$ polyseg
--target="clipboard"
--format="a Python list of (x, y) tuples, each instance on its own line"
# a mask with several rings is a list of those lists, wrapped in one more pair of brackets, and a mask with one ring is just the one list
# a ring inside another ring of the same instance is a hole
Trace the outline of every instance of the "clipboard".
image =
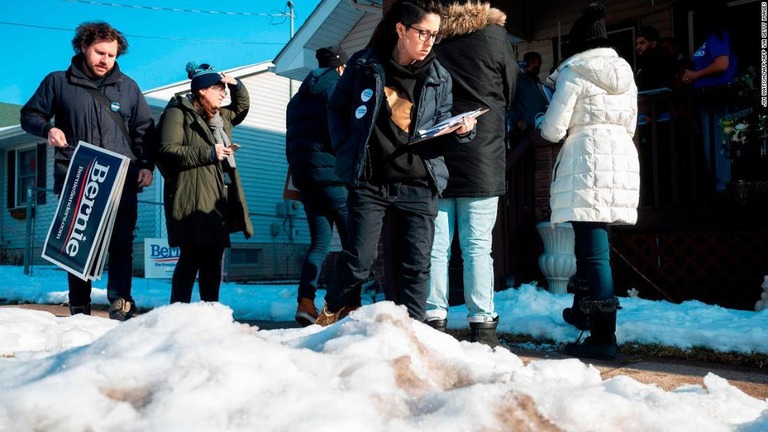
[(445, 135), (454, 131), (461, 126), (461, 122), (464, 117), (476, 118), (489, 111), (489, 108), (478, 108), (478, 109), (453, 116), (429, 128), (419, 130), (415, 138), (408, 143), (409, 145), (417, 143), (437, 137)]

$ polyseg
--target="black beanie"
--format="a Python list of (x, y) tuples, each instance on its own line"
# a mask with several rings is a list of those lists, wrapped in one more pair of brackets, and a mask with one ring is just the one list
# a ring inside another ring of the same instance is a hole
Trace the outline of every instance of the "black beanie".
[(192, 92), (215, 85), (221, 82), (222, 78), (220, 74), (213, 66), (204, 63), (199, 65), (194, 62), (189, 62), (186, 66), (187, 75), (191, 80), (191, 88)]
[(348, 59), (346, 53), (338, 46), (330, 46), (316, 50), (316, 58), (318, 61), (318, 67), (323, 68), (333, 67), (334, 68), (345, 64)]
[(569, 43), (572, 43), (577, 50), (577, 52), (584, 49), (599, 46), (600, 43), (604, 43), (608, 40), (606, 27), (604, 19), (605, 11), (604, 7), (601, 3), (594, 2), (587, 7), (573, 25), (569, 34)]

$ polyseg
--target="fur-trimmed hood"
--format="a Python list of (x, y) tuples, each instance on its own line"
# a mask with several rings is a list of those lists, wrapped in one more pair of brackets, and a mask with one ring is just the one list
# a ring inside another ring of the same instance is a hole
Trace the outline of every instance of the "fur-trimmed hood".
[(502, 11), (496, 8), (491, 7), (489, 3), (470, 1), (466, 3), (452, 3), (442, 8), (441, 34), (447, 38), (468, 34), (488, 26), (496, 25), (504, 27), (507, 15)]

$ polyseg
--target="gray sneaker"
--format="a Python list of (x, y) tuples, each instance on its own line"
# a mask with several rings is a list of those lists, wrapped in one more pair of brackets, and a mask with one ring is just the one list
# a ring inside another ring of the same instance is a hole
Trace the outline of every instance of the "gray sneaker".
[(133, 302), (120, 298), (118, 298), (111, 303), (109, 310), (109, 318), (115, 320), (122, 321), (126, 321), (134, 316), (135, 306)]

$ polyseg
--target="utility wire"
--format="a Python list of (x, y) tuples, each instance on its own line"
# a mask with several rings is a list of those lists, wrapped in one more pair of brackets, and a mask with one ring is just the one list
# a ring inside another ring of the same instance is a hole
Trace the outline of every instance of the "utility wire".
[(617, 255), (632, 269), (642, 278), (665, 297), (669, 301), (673, 303), (678, 303), (669, 295), (656, 284), (648, 277), (635, 266), (623, 255), (612, 245), (610, 245), (610, 249)]
[[(233, 43), (249, 45), (272, 45), (283, 46), (286, 44), (279, 42), (253, 42), (236, 39), (204, 39), (190, 38), (174, 37), (152, 36), (129, 34), (125, 34), (125, 36), (132, 38), (166, 40), (189, 42), (202, 42), (225, 43)], [(64, 28), (27, 24), (0, 21), (0, 25), (6, 25), (24, 27), (60, 31), (73, 32), (73, 28)]]
[(216, 11), (208, 10), (189, 9), (181, 8), (173, 8), (139, 5), (133, 5), (113, 3), (88, 0), (63, 0), (63, 1), (75, 3), (81, 3), (101, 6), (120, 7), (138, 9), (143, 9), (160, 11), (177, 12), (196, 13), (218, 15), (245, 16), (254, 16), (283, 17), (288, 16), (288, 13), (269, 13), (247, 12)]

